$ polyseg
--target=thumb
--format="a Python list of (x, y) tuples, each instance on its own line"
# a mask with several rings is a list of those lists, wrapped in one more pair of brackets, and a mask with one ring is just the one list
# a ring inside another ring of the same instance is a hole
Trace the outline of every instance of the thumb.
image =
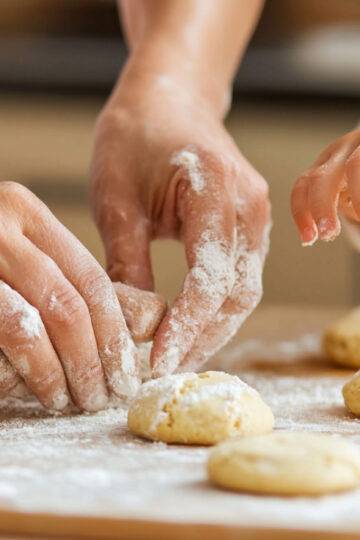
[(112, 210), (110, 220), (108, 215), (106, 228), (102, 230), (102, 234), (105, 246), (107, 269), (109, 275), (112, 281), (120, 281), (128, 285), (145, 290), (153, 290), (154, 283), (151, 265), (150, 248), (151, 233), (149, 220), (144, 214), (142, 209), (129, 206), (121, 207)]

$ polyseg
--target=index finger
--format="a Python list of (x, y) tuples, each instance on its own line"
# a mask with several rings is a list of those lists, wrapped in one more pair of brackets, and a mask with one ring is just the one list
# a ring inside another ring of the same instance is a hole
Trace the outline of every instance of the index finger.
[[(73, 234), (60, 223), (50, 211), (39, 201), (40, 226), (36, 218), (27, 224), (24, 232), (35, 245), (54, 260), (66, 278), (75, 288), (85, 301), (88, 308), (99, 354), (109, 388), (119, 397), (128, 396), (135, 394), (140, 384), (137, 370), (137, 354), (135, 346), (128, 330), (117, 297), (110, 279), (97, 261)], [(48, 234), (42, 234), (45, 222)], [(53, 294), (53, 304), (57, 300)]]
[(232, 194), (231, 170), (218, 159), (192, 149), (185, 149), (174, 156), (173, 163), (180, 168), (177, 172), (179, 183), (177, 207), (182, 225), (182, 233), (189, 269), (182, 290), (175, 300), (173, 305), (163, 320), (155, 336), (151, 359), (154, 375), (158, 376), (175, 371), (204, 329), (217, 312), (233, 285), (235, 276), (236, 217)]

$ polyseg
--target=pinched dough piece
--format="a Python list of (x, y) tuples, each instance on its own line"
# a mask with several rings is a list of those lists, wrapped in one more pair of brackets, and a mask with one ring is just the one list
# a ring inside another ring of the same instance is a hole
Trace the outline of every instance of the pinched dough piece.
[(165, 376), (145, 383), (140, 389), (128, 412), (128, 427), (135, 434), (153, 440), (173, 443), (211, 445), (228, 438), (269, 432), (273, 429), (274, 419), (271, 410), (262, 400), (259, 394), (237, 377), (221, 372), (209, 372), (202, 373), (185, 373)]
[(343, 386), (343, 395), (346, 407), (348, 408), (348, 410), (357, 416), (360, 416), (360, 370)]
[(234, 490), (277, 495), (319, 495), (351, 489), (357, 487), (360, 483), (360, 452), (358, 447), (353, 443), (339, 437), (331, 435), (289, 432), (277, 432), (267, 435), (225, 442), (217, 446), (210, 454), (208, 462), (208, 474), (211, 481), (220, 486)]
[(165, 300), (159, 295), (150, 291), (146, 291), (118, 282), (114, 282), (113, 285), (118, 298), (128, 327), (135, 342), (144, 342), (152, 339), (161, 321), (165, 314), (167, 307)]
[(360, 308), (357, 308), (349, 313), (349, 314), (332, 325), (325, 334), (324, 339), (324, 348), (327, 355), (336, 363), (346, 366), (358, 368), (360, 367)]

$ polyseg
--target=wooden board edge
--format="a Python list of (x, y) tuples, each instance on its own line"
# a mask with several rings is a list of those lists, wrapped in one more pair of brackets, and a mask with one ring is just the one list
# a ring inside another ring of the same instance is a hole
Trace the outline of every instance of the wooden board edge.
[(259, 540), (360, 540), (360, 533), (348, 532), (259, 528), (250, 528), (231, 525), (192, 523), (127, 519), (121, 519), (79, 516), (65, 516), (52, 514), (30, 513), (23, 513), (12, 511), (0, 510), (0, 534), (33, 536), (51, 538), (74, 539), (123, 540), (167, 540), (205, 540)]

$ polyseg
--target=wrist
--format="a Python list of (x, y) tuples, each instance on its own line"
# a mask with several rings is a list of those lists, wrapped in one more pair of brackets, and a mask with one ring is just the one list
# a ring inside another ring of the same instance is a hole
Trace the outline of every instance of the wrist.
[(126, 85), (139, 88), (158, 86), (162, 93), (167, 92), (172, 95), (187, 101), (192, 100), (200, 103), (219, 119), (223, 119), (230, 106), (232, 81), (222, 73), (215, 69), (208, 60), (204, 60), (199, 56), (192, 54), (182, 45), (170, 43), (170, 39), (166, 37), (150, 41), (142, 40), (130, 54), (114, 91), (114, 96), (118, 94), (117, 90)]

